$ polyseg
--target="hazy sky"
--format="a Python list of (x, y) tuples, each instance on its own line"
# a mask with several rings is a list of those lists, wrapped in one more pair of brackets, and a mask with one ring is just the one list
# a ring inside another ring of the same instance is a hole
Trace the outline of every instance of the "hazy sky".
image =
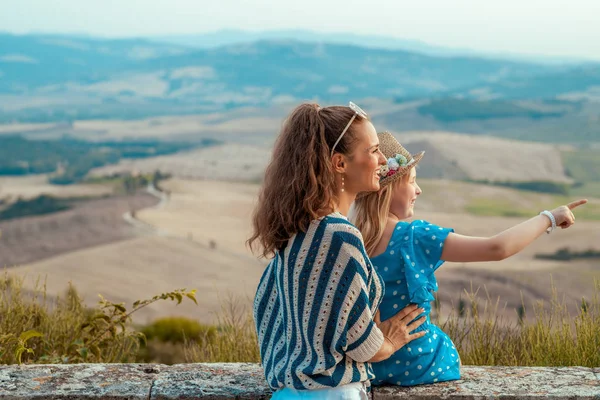
[(349, 32), (384, 35), (408, 39), (418, 39), (432, 44), (489, 51), (580, 57), (600, 59), (600, 0), (318, 0), (217, 0), (213, 1), (201, 0), (0, 0), (0, 30), (16, 33), (40, 32), (63, 33), (83, 33), (111, 37), (122, 37), (201, 33), (223, 29), (262, 30), (299, 28), (327, 32)]

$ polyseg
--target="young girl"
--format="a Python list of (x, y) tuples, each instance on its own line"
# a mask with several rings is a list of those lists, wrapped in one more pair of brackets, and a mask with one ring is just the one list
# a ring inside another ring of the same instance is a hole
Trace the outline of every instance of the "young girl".
[(366, 248), (373, 264), (384, 280), (386, 288), (380, 311), (383, 320), (409, 304), (416, 304), (424, 309), (425, 323), (415, 330), (427, 332), (424, 336), (403, 347), (387, 360), (373, 363), (376, 384), (386, 383), (407, 386), (460, 379), (460, 357), (450, 338), (438, 327), (430, 322), (430, 302), (434, 299), (433, 294), (438, 288), (434, 273), (445, 261), (464, 262), (502, 260), (520, 251), (545, 232), (550, 232), (558, 226), (564, 229), (572, 225), (575, 219), (571, 210), (588, 200), (580, 200), (541, 214), (491, 237), (472, 237), (455, 234), (452, 228), (440, 227), (422, 220), (403, 221), (413, 216), (415, 201), (422, 192), (416, 181), (416, 166), (423, 156), (424, 152), (412, 156), (389, 132), (379, 134), (380, 148), (388, 162), (381, 170), (380, 191), (373, 193), (366, 193), (358, 196), (351, 214), (351, 219), (362, 233)]

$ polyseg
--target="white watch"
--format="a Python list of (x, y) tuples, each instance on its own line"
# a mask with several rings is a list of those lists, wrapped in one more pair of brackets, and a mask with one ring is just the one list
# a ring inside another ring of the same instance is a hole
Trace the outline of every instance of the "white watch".
[(540, 212), (540, 215), (544, 215), (548, 217), (550, 219), (551, 223), (551, 227), (547, 228), (546, 232), (549, 234), (557, 227), (555, 218), (551, 212), (547, 210), (543, 210), (545, 211)]

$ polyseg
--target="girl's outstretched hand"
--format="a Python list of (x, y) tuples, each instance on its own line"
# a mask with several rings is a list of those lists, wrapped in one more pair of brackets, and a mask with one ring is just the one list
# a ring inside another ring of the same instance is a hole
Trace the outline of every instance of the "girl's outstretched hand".
[(561, 227), (563, 229), (567, 228), (574, 224), (575, 220), (575, 217), (572, 211), (576, 208), (587, 203), (589, 201), (586, 199), (581, 199), (559, 207), (551, 211), (556, 221), (556, 225)]

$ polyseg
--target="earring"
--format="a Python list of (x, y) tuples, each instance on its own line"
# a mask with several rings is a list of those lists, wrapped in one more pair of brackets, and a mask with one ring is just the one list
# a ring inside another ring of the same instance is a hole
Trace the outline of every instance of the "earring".
[(341, 192), (344, 192), (345, 191), (344, 186), (344, 176), (342, 173), (342, 177), (341, 180), (342, 178), (342, 183), (341, 183), (342, 185)]

